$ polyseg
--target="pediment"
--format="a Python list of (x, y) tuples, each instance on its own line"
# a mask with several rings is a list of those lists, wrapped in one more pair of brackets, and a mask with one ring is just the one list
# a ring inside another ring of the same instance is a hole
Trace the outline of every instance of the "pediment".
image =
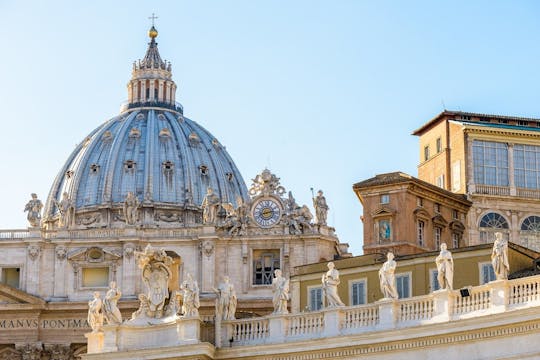
[(433, 223), (441, 226), (445, 227), (448, 225), (448, 221), (441, 215), (440, 214), (436, 214), (432, 219)]
[(462, 223), (462, 222), (458, 220), (455, 220), (451, 222), (449, 226), (451, 230), (455, 231), (464, 232), (465, 228), (465, 227)]
[(415, 216), (419, 217), (423, 217), (427, 219), (430, 219), (431, 217), (429, 213), (423, 208), (421, 207), (417, 207), (413, 212)]
[(121, 259), (121, 250), (109, 249), (97, 247), (86, 247), (73, 250), (68, 255), (68, 260), (76, 262), (94, 262), (115, 261)]
[(389, 207), (385, 206), (382, 206), (372, 212), (372, 217), (392, 216), (397, 212), (393, 209)]
[(7, 304), (23, 304), (40, 305), (44, 305), (45, 301), (42, 299), (33, 295), (31, 295), (23, 291), (4, 284), (0, 284), (0, 305)]

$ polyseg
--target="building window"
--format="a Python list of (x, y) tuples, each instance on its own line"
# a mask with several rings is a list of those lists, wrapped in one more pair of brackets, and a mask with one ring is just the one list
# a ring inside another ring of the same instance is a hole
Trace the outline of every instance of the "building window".
[(411, 297), (411, 276), (410, 272), (405, 274), (400, 274), (396, 275), (396, 286), (398, 294), (400, 299), (402, 298), (406, 298)]
[(440, 289), (440, 285), (439, 285), (437, 277), (438, 277), (438, 270), (436, 269), (431, 269), (430, 272), (430, 283), (431, 291), (436, 291)]
[(475, 183), (478, 184), (500, 186), (509, 186), (508, 159), (508, 144), (503, 143), (475, 140), (473, 142), (473, 156), (474, 178)]
[(279, 250), (253, 250), (253, 285), (270, 285), (272, 284), (274, 269), (280, 269), (280, 254)]
[(350, 291), (351, 296), (350, 297), (351, 302), (349, 303), (352, 305), (357, 305), (366, 304), (366, 291), (367, 287), (366, 284), (366, 280), (356, 280), (351, 282)]
[(480, 243), (490, 243), (494, 241), (496, 232), (502, 232), (508, 240), (508, 231), (509, 227), (508, 223), (505, 218), (501, 215), (497, 213), (492, 212), (487, 214), (482, 217), (479, 224), (480, 236)]
[(479, 264), (480, 268), (480, 285), (482, 285), (488, 283), (488, 282), (496, 280), (496, 277), (491, 263), (481, 263)]
[(536, 189), (540, 188), (540, 146), (522, 145), (514, 145), (514, 175), (516, 187), (525, 188)]
[(523, 231), (529, 231), (540, 232), (540, 217), (538, 216), (529, 216), (522, 222), (521, 229)]
[(389, 204), (390, 200), (389, 202), (389, 194), (382, 194), (380, 197), (380, 203), (383, 204)]
[(0, 283), (3, 284), (10, 286), (14, 288), (19, 288), (20, 286), (20, 268), (9, 268), (5, 267), (7, 268), (0, 268)]
[(82, 268), (82, 288), (88, 288), (107, 287), (109, 283), (109, 267), (92, 267), (88, 268)]
[(419, 207), (423, 207), (423, 198), (419, 197), (417, 197), (417, 206)]
[(436, 149), (437, 153), (440, 153), (442, 150), (442, 141), (440, 137), (436, 139)]
[(429, 146), (425, 146), (424, 149), (424, 161), (427, 161), (429, 158)]
[(438, 214), (440, 214), (441, 210), (441, 204), (438, 203), (434, 203), (434, 212)]
[(436, 177), (436, 186), (441, 187), (439, 188), (444, 188), (445, 185), (444, 180), (444, 174), (442, 174)]
[(529, 126), (529, 122), (527, 121), (523, 121), (519, 120), (517, 123), (518, 126)]
[(458, 248), (459, 246), (460, 238), (460, 234), (456, 233), (452, 233), (452, 244), (453, 248)]
[(418, 245), (423, 246), (424, 246), (425, 234), (425, 222), (422, 220), (417, 220), (417, 237)]
[(460, 219), (459, 218), (459, 213), (458, 211), (454, 209), (453, 211), (452, 209), (452, 218), (456, 220)]
[(378, 221), (378, 227), (379, 243), (382, 243), (386, 241), (390, 241), (391, 239), (391, 223), (389, 219), (383, 219)]
[(523, 220), (520, 229), (519, 244), (525, 247), (538, 251), (540, 250), (540, 216), (529, 216)]
[(441, 236), (442, 230), (440, 227), (435, 227), (434, 230), (434, 239), (435, 245), (437, 250), (440, 249), (441, 240)]
[(320, 287), (312, 287), (308, 288), (308, 307), (310, 311), (316, 311), (322, 309), (322, 288)]

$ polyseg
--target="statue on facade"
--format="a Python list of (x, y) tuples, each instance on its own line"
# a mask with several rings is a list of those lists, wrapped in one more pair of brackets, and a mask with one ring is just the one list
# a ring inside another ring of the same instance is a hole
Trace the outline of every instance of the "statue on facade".
[(335, 266), (333, 262), (327, 263), (328, 271), (323, 275), (321, 280), (323, 293), (325, 297), (326, 301), (326, 307), (344, 306), (344, 304), (341, 300), (338, 294), (337, 288), (340, 282), (339, 277), (339, 273)]
[(447, 250), (447, 246), (446, 243), (442, 243), (439, 248), (441, 248), (440, 253), (435, 260), (438, 272), (437, 277), (440, 289), (453, 290), (453, 281), (454, 265), (453, 258), (451, 252)]
[(41, 211), (43, 207), (42, 201), (38, 199), (36, 194), (32, 192), (31, 198), (25, 206), (24, 212), (28, 212), (27, 219), (32, 227), (39, 227), (41, 218)]
[(109, 325), (117, 325), (122, 323), (122, 316), (117, 304), (118, 301), (122, 295), (121, 291), (118, 289), (115, 281), (110, 282), (110, 288), (107, 292), (103, 301), (103, 309), (104, 317)]
[(380, 288), (384, 298), (393, 299), (398, 299), (398, 293), (396, 287), (395, 277), (394, 272), (397, 265), (394, 259), (394, 254), (391, 252), (387, 252), (387, 261), (383, 265), (379, 271)]
[(123, 204), (123, 211), (125, 222), (129, 225), (133, 225), (137, 222), (138, 218), (137, 214), (140, 206), (140, 202), (133, 192), (129, 191), (127, 194), (125, 200)]
[(137, 260), (138, 266), (141, 270), (142, 274), (142, 278), (146, 288), (146, 300), (149, 302), (141, 307), (147, 306), (146, 316), (154, 318), (161, 318), (163, 315), (165, 304), (169, 297), (168, 282), (172, 275), (170, 268), (172, 262), (172, 258), (166, 254), (165, 249), (155, 250), (150, 244), (141, 252), (136, 250), (135, 255)]
[(223, 227), (228, 230), (228, 235), (233, 236), (237, 235), (242, 236), (247, 234), (247, 225), (249, 221), (248, 208), (247, 204), (245, 204), (241, 196), (237, 196), (237, 206), (235, 209), (232, 203), (225, 203), (220, 205), (226, 210), (226, 218)]
[(235, 290), (233, 284), (231, 284), (228, 276), (223, 276), (222, 282), (218, 286), (217, 288), (213, 288), (213, 291), (217, 294), (216, 305), (216, 318), (224, 320), (235, 320), (235, 315), (237, 303), (237, 298)]
[(508, 279), (509, 270), (508, 251), (508, 242), (504, 238), (502, 232), (496, 232), (495, 235), (495, 240), (493, 246), (491, 257), (492, 264), (497, 280), (503, 280)]
[(312, 230), (311, 221), (313, 217), (310, 210), (306, 205), (300, 206), (297, 204), (291, 192), (289, 191), (288, 199), (285, 201), (287, 213), (285, 218), (289, 229), (289, 233), (295, 235), (301, 234), (307, 232), (307, 230)]
[(274, 272), (274, 277), (272, 283), (274, 314), (288, 314), (287, 303), (289, 299), (289, 280), (284, 278), (280, 269), (276, 269)]
[(199, 287), (197, 281), (193, 280), (192, 276), (188, 273), (185, 280), (180, 287), (183, 292), (183, 297), (182, 312), (184, 317), (200, 316), (199, 315), (198, 309), (200, 305), (199, 298)]
[(54, 201), (57, 208), (59, 212), (59, 219), (58, 228), (68, 228), (72, 227), (74, 218), (75, 209), (74, 205), (67, 192), (62, 193), (62, 198), (60, 202)]
[(100, 293), (96, 291), (93, 295), (95, 297), (89, 301), (88, 305), (89, 307), (87, 320), (91, 328), (92, 328), (92, 332), (96, 332), (100, 331), (103, 325), (103, 321), (102, 302), (100, 295)]
[(317, 222), (317, 224), (322, 225), (326, 225), (327, 223), (327, 215), (329, 208), (326, 201), (325, 197), (323, 196), (323, 192), (324, 191), (320, 190), (317, 193), (317, 197), (313, 197), (313, 205), (314, 205)]
[(249, 194), (252, 196), (261, 195), (267, 196), (270, 194), (274, 194), (281, 195), (285, 193), (285, 188), (280, 185), (280, 179), (268, 169), (265, 169), (252, 180), (252, 185), (249, 190)]
[(217, 219), (217, 215), (220, 205), (220, 200), (218, 196), (214, 192), (212, 187), (207, 187), (207, 193), (204, 198), (202, 202), (201, 206), (203, 210), (203, 224), (215, 224)]

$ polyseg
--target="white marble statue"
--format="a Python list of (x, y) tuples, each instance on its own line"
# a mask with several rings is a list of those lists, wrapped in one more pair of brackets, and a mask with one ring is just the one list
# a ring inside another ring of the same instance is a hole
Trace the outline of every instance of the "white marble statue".
[(40, 225), (41, 217), (41, 211), (43, 207), (42, 201), (38, 199), (36, 194), (32, 192), (31, 198), (25, 206), (24, 212), (28, 212), (27, 219), (32, 227), (37, 227)]
[(325, 197), (323, 196), (323, 192), (324, 191), (320, 190), (317, 192), (317, 196), (313, 198), (313, 203), (315, 210), (317, 222), (317, 224), (322, 225), (326, 225), (327, 223), (327, 215), (329, 208), (326, 201)]
[(109, 325), (117, 325), (122, 323), (122, 316), (117, 304), (118, 301), (122, 295), (121, 291), (118, 289), (115, 281), (112, 281), (103, 301), (103, 313), (105, 319)]
[(72, 227), (74, 218), (75, 209), (74, 205), (67, 192), (62, 193), (62, 198), (60, 202), (54, 201), (59, 212), (59, 219), (58, 228), (68, 228)]
[(164, 249), (156, 250), (149, 244), (142, 252), (136, 251), (135, 254), (138, 265), (142, 272), (142, 278), (146, 288), (146, 299), (149, 303), (143, 306), (148, 306), (148, 311), (146, 311), (146, 316), (154, 318), (160, 318), (163, 316), (165, 303), (169, 297), (168, 282), (172, 275), (170, 268), (172, 262), (172, 258), (166, 254)]
[(199, 296), (199, 287), (197, 281), (193, 280), (192, 276), (188, 273), (185, 280), (180, 287), (183, 292), (183, 297), (182, 312), (184, 317), (190, 317), (199, 315), (198, 309), (200, 305)]
[(379, 271), (380, 288), (384, 298), (391, 299), (398, 299), (398, 293), (396, 287), (395, 277), (394, 272), (397, 265), (394, 259), (394, 254), (391, 252), (387, 252), (387, 261), (383, 265)]
[(451, 252), (447, 250), (447, 246), (445, 242), (440, 245), (440, 253), (435, 260), (438, 272), (437, 277), (440, 289), (453, 290), (453, 281), (454, 265), (453, 258)]
[(89, 307), (87, 320), (91, 328), (92, 328), (92, 332), (96, 332), (100, 331), (103, 325), (103, 321), (102, 302), (100, 295), (97, 291), (93, 293), (94, 298), (88, 302)]
[(280, 269), (276, 269), (274, 272), (274, 277), (272, 283), (274, 314), (288, 314), (287, 303), (289, 299), (289, 280), (284, 278)]
[(138, 198), (131, 191), (127, 193), (125, 200), (123, 204), (123, 212), (126, 224), (133, 225), (137, 222), (138, 218), (137, 214), (140, 204)]
[(219, 197), (214, 193), (213, 188), (209, 187), (207, 189), (207, 193), (204, 198), (202, 202), (201, 206), (203, 210), (203, 224), (215, 224), (217, 219), (217, 215), (220, 204)]
[(327, 263), (328, 271), (323, 275), (321, 280), (322, 284), (322, 289), (325, 296), (326, 302), (326, 307), (344, 306), (344, 304), (339, 297), (337, 288), (340, 282), (339, 277), (339, 273), (335, 266), (333, 262)]
[(496, 276), (497, 280), (503, 280), (508, 279), (509, 270), (508, 251), (508, 243), (504, 238), (502, 233), (498, 232), (495, 235), (495, 240), (493, 246), (491, 257), (492, 264), (494, 272)]
[(218, 286), (217, 288), (213, 288), (213, 291), (217, 294), (216, 303), (216, 318), (224, 320), (235, 320), (235, 315), (237, 303), (237, 298), (235, 290), (233, 284), (231, 284), (228, 276), (223, 276), (222, 282)]

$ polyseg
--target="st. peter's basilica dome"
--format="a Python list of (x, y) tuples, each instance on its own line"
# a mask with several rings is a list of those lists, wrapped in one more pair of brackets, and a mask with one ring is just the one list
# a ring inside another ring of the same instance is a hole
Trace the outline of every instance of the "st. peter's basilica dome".
[[(71, 225), (101, 227), (114, 225), (115, 221), (122, 223), (122, 207), (128, 194), (132, 193), (141, 207), (153, 208), (153, 214), (144, 216), (177, 223), (199, 223), (200, 205), (210, 186), (223, 203), (237, 204), (238, 196), (245, 200), (249, 198), (244, 180), (223, 145), (205, 129), (194, 121), (183, 116), (183, 108), (175, 99), (176, 85), (172, 79), (171, 64), (162, 60), (159, 54), (156, 40), (157, 32), (153, 26), (149, 33), (151, 40), (144, 58), (133, 64), (132, 78), (128, 84), (128, 100), (119, 115), (107, 121), (89, 134), (76, 148), (67, 160), (54, 181), (45, 206), (44, 220), (49, 228), (56, 226), (62, 205), (76, 214)], [(141, 219), (140, 224), (150, 223), (145, 219)]]

